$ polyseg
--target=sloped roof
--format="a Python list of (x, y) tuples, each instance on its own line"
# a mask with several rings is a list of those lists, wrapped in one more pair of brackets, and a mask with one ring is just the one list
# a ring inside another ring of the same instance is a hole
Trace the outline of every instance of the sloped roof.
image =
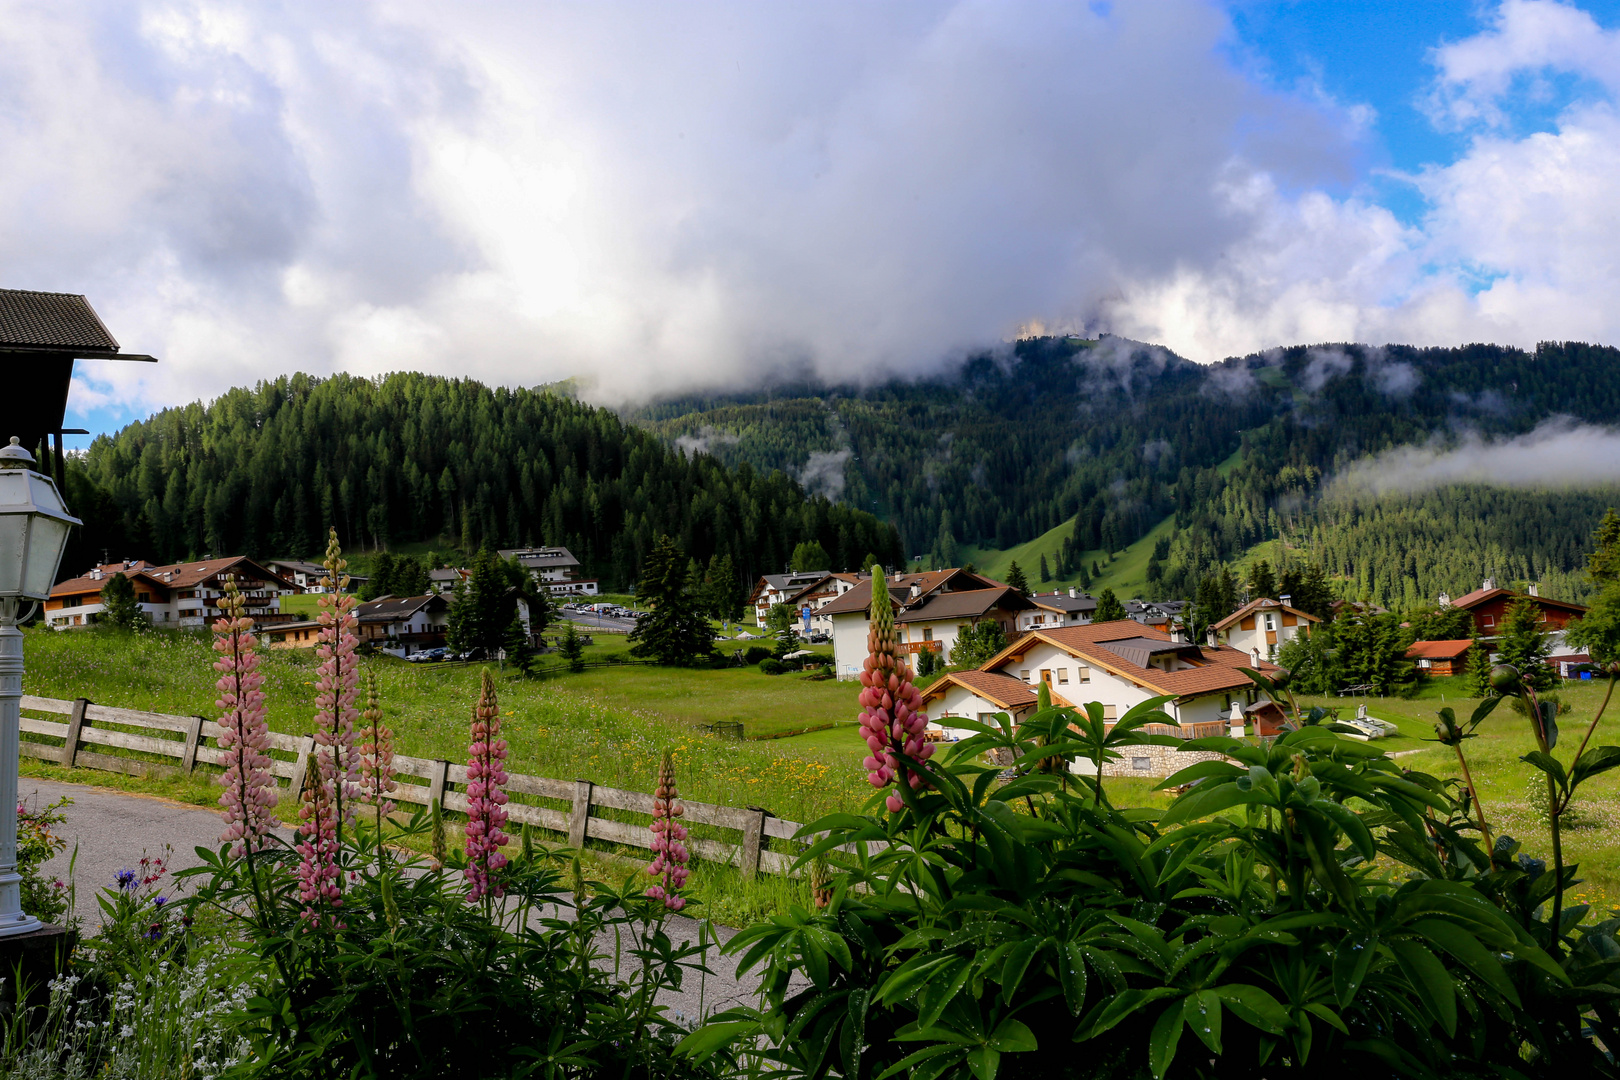
[(128, 568), (123, 562), (99, 567), (103, 577), (97, 579), (88, 574), (58, 583), (51, 591), (51, 596), (99, 592), (109, 574), (120, 573), (147, 578), (153, 583), (164, 588), (175, 589), (191, 588), (223, 572), (239, 566), (252, 570), (260, 578), (277, 582), (293, 591), (298, 587), (245, 555), (156, 566), (140, 560)]
[(527, 569), (545, 569), (581, 565), (568, 548), (557, 546), (548, 546), (538, 548), (500, 549), (497, 554), (503, 559), (515, 559)]
[[(1242, 669), (1247, 668), (1266, 674), (1280, 670), (1274, 665), (1262, 661), (1257, 665), (1247, 654), (1227, 646), (1181, 646), (1162, 631), (1128, 619), (1102, 623), (1032, 630), (980, 667), (983, 671), (994, 671), (1024, 653), (1039, 640), (1063, 649), (1072, 655), (1161, 694), (1184, 698), (1226, 690), (1247, 689), (1253, 685)], [(1171, 645), (1195, 666), (1170, 672), (1142, 665), (1105, 646), (1110, 643), (1127, 647), (1145, 641)]]
[(1263, 611), (1286, 611), (1311, 622), (1321, 622), (1320, 618), (1283, 603), (1275, 599), (1262, 597), (1247, 603), (1212, 627), (1217, 632), (1236, 624), (1241, 619)]
[(1532, 596), (1501, 588), (1485, 589), (1481, 588), (1473, 591), (1452, 601), (1451, 607), (1468, 610), (1499, 597), (1511, 599), (1530, 599), (1543, 606), (1555, 607), (1581, 613), (1587, 612), (1588, 608), (1579, 604), (1538, 596)]
[[(915, 602), (909, 599), (912, 584), (919, 585), (919, 599), (961, 578), (973, 585), (967, 591), (989, 588), (1002, 588), (1005, 584), (980, 574), (970, 573), (958, 567), (915, 574), (886, 575), (891, 602), (897, 606)], [(850, 590), (821, 608), (817, 614), (824, 615), (865, 612), (870, 606), (872, 581), (870, 577), (862, 577)]]
[(896, 617), (896, 622), (902, 624), (952, 619), (980, 617), (995, 607), (1005, 606), (1015, 611), (1034, 606), (1015, 589), (1004, 586), (999, 588), (967, 590), (927, 595), (918, 602), (902, 607)]
[(1187, 653), (1189, 657), (1196, 656), (1199, 647), (1192, 644), (1139, 636), (1132, 638), (1101, 643), (1101, 647), (1128, 661), (1141, 667), (1147, 667), (1153, 656), (1168, 653)]
[(1414, 642), (1405, 653), (1407, 659), (1454, 659), (1460, 656), (1470, 648), (1473, 643), (1468, 639), (1458, 639), (1456, 640), (1424, 641)]
[(1038, 697), (1037, 691), (1023, 681), (1004, 673), (979, 670), (970, 670), (947, 673), (921, 694), (924, 702), (941, 697), (949, 685), (957, 685), (1005, 709), (1017, 710), (1036, 704)]
[(117, 353), (119, 346), (83, 295), (7, 289), (0, 289), (0, 349), (16, 350), (29, 349), (72, 352)]
[(1064, 613), (1087, 612), (1095, 610), (1097, 603), (1095, 598), (1082, 592), (1072, 598), (1064, 590), (1048, 594), (1033, 594), (1027, 598), (1034, 606)]
[(358, 605), (354, 611), (361, 622), (391, 622), (408, 618), (427, 606), (448, 607), (448, 603), (441, 594), (431, 593), (413, 597), (385, 597)]

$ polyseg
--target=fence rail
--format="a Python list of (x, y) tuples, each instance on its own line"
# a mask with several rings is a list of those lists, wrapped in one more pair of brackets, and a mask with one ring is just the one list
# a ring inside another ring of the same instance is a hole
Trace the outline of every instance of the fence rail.
[[(88, 768), (137, 776), (191, 774), (200, 765), (223, 767), (226, 756), (213, 734), (218, 725), (200, 716), (186, 717), (99, 705), (83, 698), (70, 701), (23, 695), (20, 754), (69, 768)], [(646, 822), (617, 820), (597, 813), (608, 810), (651, 820), (653, 796), (594, 784), (509, 773), (508, 793), (562, 803), (567, 807), (512, 801), (507, 804), (510, 820), (563, 835), (577, 848), (590, 839), (650, 850), (651, 835)], [(750, 879), (759, 872), (788, 874), (800, 845), (790, 842), (801, 823), (775, 818), (759, 807), (739, 808), (684, 800), (684, 822), (722, 830), (723, 838), (690, 836), (686, 846), (702, 859), (736, 866)], [(395, 802), (426, 806), (436, 799), (445, 810), (466, 813), (466, 765), (400, 755), (394, 758)], [(313, 737), (270, 733), (271, 771), (282, 794), (301, 791), (315, 744)]]

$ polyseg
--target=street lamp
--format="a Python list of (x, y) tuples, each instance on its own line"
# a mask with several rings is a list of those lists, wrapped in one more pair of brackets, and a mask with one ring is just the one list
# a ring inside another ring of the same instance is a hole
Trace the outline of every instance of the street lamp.
[(14, 436), (0, 452), (0, 938), (40, 930), (42, 923), (21, 911), (20, 876), (17, 872), (17, 811), (21, 697), (23, 670), (23, 637), (17, 626), (19, 610), (24, 601), (43, 602), (50, 594), (71, 526), (82, 524), (70, 515), (53, 479), (34, 470), (35, 460)]

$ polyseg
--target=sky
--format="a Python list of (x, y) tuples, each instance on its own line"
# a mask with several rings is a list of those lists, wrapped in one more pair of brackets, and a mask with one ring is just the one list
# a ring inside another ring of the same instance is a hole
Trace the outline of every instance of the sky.
[(170, 0), (55, 0), (0, 7), (0, 286), (86, 293), (126, 349), (161, 356), (159, 366), (79, 362), (67, 422), (103, 432), (151, 411), (286, 373), (426, 371), (521, 386), (579, 377), (589, 398), (613, 405), (681, 391), (744, 388), (803, 374), (857, 382), (929, 374), (1025, 333), (1112, 333), (1161, 344), (1202, 363), (1294, 343), (1620, 341), (1620, 0), (1382, 3), (1324, 0), (711, 4), (174, 2)]

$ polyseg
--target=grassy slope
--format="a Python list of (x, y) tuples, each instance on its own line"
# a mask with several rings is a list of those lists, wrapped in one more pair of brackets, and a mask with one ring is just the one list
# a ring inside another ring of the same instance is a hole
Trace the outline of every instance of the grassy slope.
[[(1002, 580), (1015, 560), (1024, 572), (1032, 590), (1043, 591), (1080, 585), (1078, 576), (1042, 583), (1039, 579), (1039, 561), (1042, 554), (1046, 554), (1049, 568), (1055, 568), (1057, 553), (1073, 528), (1071, 520), (1028, 542), (1009, 549), (962, 548), (961, 558), (989, 576)], [(1110, 563), (1108, 553), (1099, 550), (1086, 552), (1082, 558), (1087, 568), (1095, 561), (1102, 569), (1102, 577), (1094, 578), (1088, 591), (1094, 595), (1104, 588), (1112, 588), (1120, 599), (1139, 597), (1146, 588), (1146, 569), (1156, 540), (1172, 531), (1173, 519), (1166, 517), (1147, 535), (1115, 555)]]

